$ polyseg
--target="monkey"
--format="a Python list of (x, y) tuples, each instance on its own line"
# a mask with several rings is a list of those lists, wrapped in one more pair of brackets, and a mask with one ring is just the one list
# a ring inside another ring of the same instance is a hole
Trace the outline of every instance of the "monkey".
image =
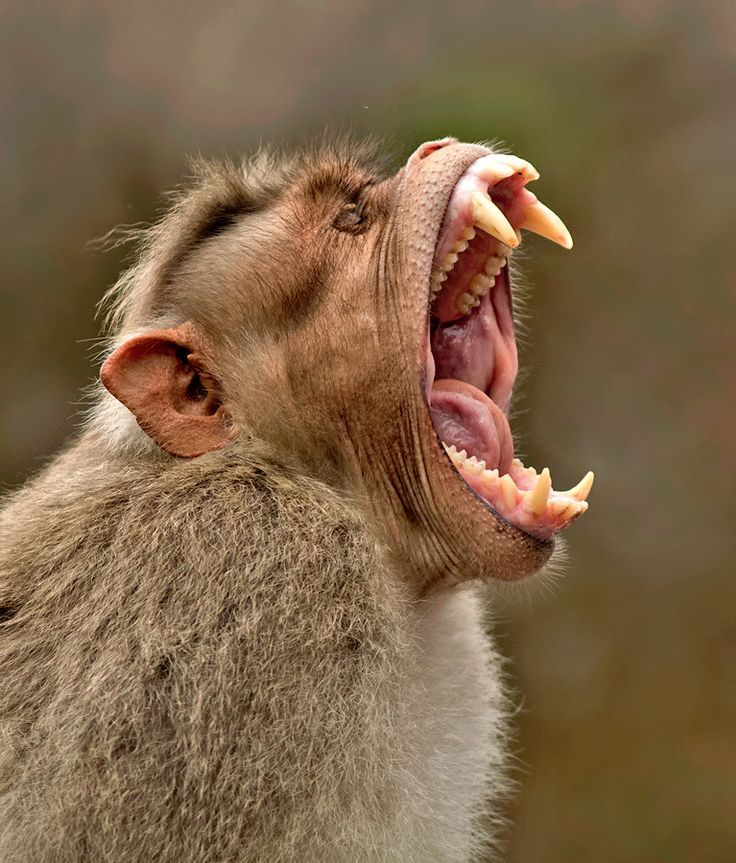
[(563, 222), (525, 187), (539, 176), (529, 161), (447, 137), (423, 144), (395, 171), (374, 145), (341, 141), (290, 154), (263, 151), (241, 164), (200, 160), (168, 211), (139, 238), (138, 257), (107, 295), (106, 353), (90, 410), (68, 446), (25, 486), (7, 495), (0, 516), (0, 860), (4, 863), (306, 861), (467, 861), (487, 852), (498, 842), (501, 802), (508, 789), (508, 712), (502, 665), (484, 621), (483, 585), (528, 578), (546, 566), (561, 530), (586, 510), (592, 473), (567, 492), (553, 490), (548, 469), (538, 472), (515, 458), (508, 417), (517, 364), (510, 257), (527, 229), (569, 248), (573, 243)]

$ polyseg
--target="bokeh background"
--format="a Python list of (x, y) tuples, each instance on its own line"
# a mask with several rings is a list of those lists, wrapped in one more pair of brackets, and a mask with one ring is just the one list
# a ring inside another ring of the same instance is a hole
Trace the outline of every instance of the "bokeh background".
[(590, 512), (569, 533), (570, 566), (553, 590), (497, 601), (498, 633), (518, 695), (517, 740), (519, 795), (512, 801), (506, 859), (525, 863), (683, 861), (731, 863), (736, 860), (736, 291), (734, 273), (736, 210), (736, 9), (732, 0), (703, 4), (646, 0), (529, 2), (287, 2), (2, 2), (0, 6), (0, 349), (5, 376), (0, 407), (0, 483), (12, 488), (56, 450), (74, 425), (82, 388), (94, 375), (95, 304), (123, 265), (122, 249), (103, 254), (85, 245), (115, 225), (154, 219), (162, 190), (181, 181), (189, 152), (239, 155), (267, 140), (289, 145), (321, 134), (324, 127), (379, 134), (401, 159), (423, 140), (451, 133), (465, 140), (499, 138), (542, 170), (535, 191), (565, 218), (577, 242), (572, 254), (531, 237), (525, 268), (532, 286), (517, 427), (529, 464), (548, 465), (561, 488), (573, 483), (590, 467), (598, 472)]

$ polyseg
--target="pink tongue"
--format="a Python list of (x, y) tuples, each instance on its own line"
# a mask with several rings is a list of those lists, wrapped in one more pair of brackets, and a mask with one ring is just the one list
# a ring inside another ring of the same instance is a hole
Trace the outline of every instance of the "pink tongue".
[(441, 439), (447, 444), (485, 461), (488, 469), (498, 468), (501, 475), (509, 471), (513, 457), (513, 445), (508, 421), (499, 407), (487, 396), (471, 384), (452, 379), (436, 381), (432, 387), (430, 405), (434, 425)]

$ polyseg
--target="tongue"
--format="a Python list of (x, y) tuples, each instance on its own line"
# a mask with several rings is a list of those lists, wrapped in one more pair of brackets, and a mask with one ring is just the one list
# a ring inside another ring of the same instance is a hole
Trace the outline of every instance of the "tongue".
[(486, 462), (486, 468), (498, 468), (500, 475), (509, 472), (513, 458), (513, 444), (508, 422), (503, 412), (488, 396), (471, 384), (456, 379), (435, 381), (431, 391), (430, 409), (435, 427), (443, 442)]

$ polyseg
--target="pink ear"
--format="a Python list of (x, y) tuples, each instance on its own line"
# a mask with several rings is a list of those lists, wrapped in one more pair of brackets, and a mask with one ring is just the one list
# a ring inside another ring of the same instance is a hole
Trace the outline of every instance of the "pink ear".
[(215, 380), (207, 374), (201, 353), (201, 341), (193, 324), (189, 322), (177, 327), (152, 331), (124, 342), (105, 362), (101, 369), (101, 380), (105, 387), (134, 414), (139, 425), (162, 448), (175, 456), (194, 457), (222, 447), (232, 439)]

